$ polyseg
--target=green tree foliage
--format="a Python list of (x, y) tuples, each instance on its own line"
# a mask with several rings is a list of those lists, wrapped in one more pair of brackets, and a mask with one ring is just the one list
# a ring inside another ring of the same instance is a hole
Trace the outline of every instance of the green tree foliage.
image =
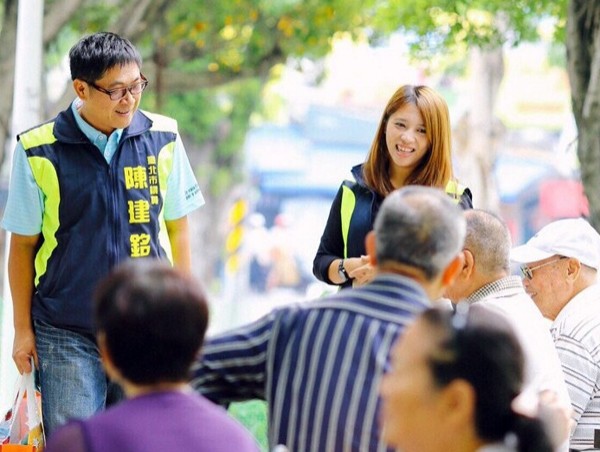
[[(330, 50), (332, 36), (337, 32), (361, 33), (366, 24), (362, 13), (365, 3), (357, 0), (294, 1), (290, 0), (234, 0), (225, 2), (190, 0), (133, 2), (129, 0), (107, 2), (88, 0), (75, 13), (54, 41), (55, 49), (64, 52), (64, 47), (56, 44), (64, 41), (64, 36), (73, 37), (73, 32), (80, 34), (106, 29), (115, 31), (130, 37), (143, 53), (145, 73), (151, 81), (143, 107), (172, 115), (178, 119), (182, 132), (192, 139), (198, 149), (211, 152), (212, 158), (191, 158), (210, 170), (209, 194), (221, 195), (239, 179), (240, 158), (239, 153), (251, 114), (260, 108), (261, 88), (268, 78), (273, 67), (284, 62), (290, 57), (322, 57)], [(65, 0), (47, 1), (49, 9)]]
[[(411, 47), (416, 56), (426, 57), (452, 49), (476, 46), (485, 50), (539, 39), (542, 24), (552, 21), (554, 26), (554, 39), (566, 49), (566, 65), (570, 80), (573, 111), (578, 131), (578, 155), (581, 166), (581, 177), (590, 206), (590, 221), (600, 231), (600, 196), (598, 190), (600, 183), (600, 144), (598, 138), (600, 119), (600, 49), (600, 5), (598, 1), (584, 0), (516, 0), (512, 1), (498, 0), (416, 0), (409, 2), (401, 0), (382, 0), (374, 10), (372, 23), (375, 30), (386, 31), (401, 29), (408, 33), (411, 38)], [(562, 62), (562, 52), (552, 52), (552, 62)]]
[[(45, 0), (44, 40), (48, 65), (55, 64), (79, 35), (103, 29), (114, 31), (128, 37), (141, 49), (144, 59), (144, 71), (151, 81), (143, 106), (178, 118), (193, 163), (198, 170), (209, 203), (218, 205), (230, 187), (240, 180), (241, 159), (239, 151), (252, 114), (260, 109), (262, 89), (274, 68), (292, 58), (318, 58), (326, 54), (336, 33), (343, 32), (355, 37), (366, 35), (373, 41), (399, 30), (407, 32), (416, 55), (430, 57), (436, 52), (448, 53), (448, 49), (464, 49), (470, 46), (495, 47), (506, 42), (512, 45), (537, 38), (542, 20), (555, 19), (557, 41), (563, 39), (569, 0), (517, 0), (510, 2), (502, 0), (295, 0), (118, 0)], [(7, 125), (10, 97), (6, 95), (0, 103), (0, 122)], [(4, 12), (16, 4), (16, 0), (0, 0)], [(73, 95), (69, 94), (62, 102), (61, 109)], [(3, 24), (0, 32), (11, 29)], [(0, 77), (7, 81), (6, 70)]]
[(209, 2), (192, 0), (178, 3), (185, 4), (185, 9), (171, 8), (168, 20), (173, 25), (170, 29), (169, 38), (172, 42), (186, 41), (188, 52), (196, 57), (204, 57), (213, 70), (223, 70), (239, 72), (245, 68), (260, 65), (267, 56), (278, 55), (320, 57), (328, 52), (332, 35), (337, 31), (357, 32), (365, 26), (362, 14), (363, 2), (355, 0), (326, 0), (322, 1), (264, 0), (260, 1), (236, 0), (225, 2)]
[[(363, 13), (373, 8), (374, 0), (202, 0), (45, 0), (44, 5), (44, 39), (46, 68), (50, 69), (60, 62), (72, 44), (82, 35), (101, 30), (113, 31), (131, 39), (141, 51), (144, 61), (143, 70), (150, 82), (141, 107), (173, 116), (178, 120), (190, 158), (196, 170), (207, 202), (202, 215), (213, 223), (200, 228), (201, 242), (220, 245), (220, 237), (215, 236), (215, 229), (225, 212), (228, 193), (242, 181), (242, 145), (252, 114), (260, 110), (263, 86), (272, 75), (272, 70), (292, 58), (318, 58), (328, 53), (334, 35), (340, 31), (357, 37), (364, 30), (369, 16)], [(0, 98), (0, 124), (10, 124), (12, 95), (7, 91)], [(62, 99), (51, 105), (47, 102), (43, 117), (50, 117), (68, 104), (74, 96), (68, 88)], [(17, 0), (0, 0), (4, 13), (11, 7), (10, 22), (13, 27), (0, 26), (0, 31), (7, 30), (14, 37), (14, 25)], [(14, 45), (4, 48), (5, 57), (0, 58), (1, 67), (14, 67)], [(202, 256), (207, 268), (212, 268), (218, 251), (206, 250)], [(13, 86), (9, 71), (3, 71), (0, 76), (3, 86)], [(1, 129), (0, 142), (4, 141), (8, 130)]]
[(525, 41), (534, 41), (540, 38), (539, 25), (544, 21), (553, 20), (556, 26), (554, 36), (558, 40), (563, 41), (567, 12), (567, 0), (516, 0), (512, 1), (500, 0), (415, 0), (411, 2), (400, 0), (388, 0), (379, 2), (374, 14), (373, 25), (376, 30), (388, 31), (401, 29), (409, 33), (412, 49), (421, 56), (429, 56), (433, 54), (446, 52), (449, 48), (471, 46), (486, 48), (494, 48), (505, 44), (516, 45)]
[[(47, 43), (55, 58), (65, 53), (78, 36), (100, 30), (114, 31), (131, 39), (141, 51), (144, 59), (143, 72), (151, 82), (144, 96), (142, 107), (172, 116), (177, 119), (191, 160), (208, 202), (201, 212), (208, 224), (201, 226), (199, 242), (212, 245), (203, 252), (202, 264), (212, 270), (221, 248), (222, 238), (215, 234), (223, 220), (233, 189), (243, 181), (243, 157), (241, 151), (251, 116), (261, 109), (262, 90), (275, 68), (294, 58), (318, 58), (328, 54), (335, 33), (342, 32), (356, 37), (364, 32), (369, 15), (364, 13), (373, 9), (375, 0), (229, 0), (225, 2), (190, 0), (89, 0), (79, 1), (80, 5), (55, 37)], [(46, 14), (78, 0), (47, 0)], [(63, 99), (61, 107), (71, 98)]]

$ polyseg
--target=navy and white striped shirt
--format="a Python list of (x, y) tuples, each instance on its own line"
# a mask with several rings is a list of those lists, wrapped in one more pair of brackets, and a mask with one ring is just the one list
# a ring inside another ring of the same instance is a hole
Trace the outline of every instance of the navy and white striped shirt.
[(418, 313), (429, 307), (430, 303), (423, 289), (414, 280), (398, 275), (380, 274), (368, 285), (350, 290), (344, 290), (326, 298), (276, 309), (258, 321), (224, 334), (206, 340), (200, 360), (193, 368), (193, 387), (211, 400), (221, 403), (259, 398), (267, 401), (269, 408), (269, 441), (271, 445), (284, 444), (292, 451), (387, 451), (380, 437), (378, 388), (382, 374), (389, 369), (390, 350), (399, 335)]

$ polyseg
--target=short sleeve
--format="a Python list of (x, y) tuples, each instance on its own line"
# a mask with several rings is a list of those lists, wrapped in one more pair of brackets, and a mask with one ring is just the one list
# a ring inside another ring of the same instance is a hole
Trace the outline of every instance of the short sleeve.
[(184, 217), (194, 210), (202, 206), (205, 202), (198, 183), (187, 156), (183, 143), (179, 135), (177, 135), (173, 159), (173, 167), (167, 182), (167, 190), (165, 202), (165, 220), (173, 220)]
[(7, 203), (5, 209), (3, 218), (0, 226), (4, 229), (11, 232), (23, 235), (36, 235), (40, 233), (42, 229), (42, 220), (44, 208), (43, 198), (43, 194), (35, 180), (24, 149), (21, 143), (18, 141), (13, 154), (13, 158)]
[(567, 386), (573, 410), (572, 417), (574, 421), (578, 423), (583, 413), (587, 408), (593, 398), (598, 379), (599, 367), (591, 353), (581, 341), (572, 337), (562, 334), (555, 338), (555, 346), (562, 365), (565, 382)]

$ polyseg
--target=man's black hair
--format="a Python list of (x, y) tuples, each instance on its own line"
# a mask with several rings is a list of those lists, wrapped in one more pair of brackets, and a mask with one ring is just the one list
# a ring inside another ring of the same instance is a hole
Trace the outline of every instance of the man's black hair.
[(78, 79), (91, 82), (101, 79), (108, 70), (116, 66), (122, 67), (131, 63), (136, 63), (141, 70), (142, 60), (140, 54), (130, 41), (116, 34), (109, 32), (99, 32), (83, 38), (76, 44), (71, 49), (69, 53), (71, 76), (72, 80)]

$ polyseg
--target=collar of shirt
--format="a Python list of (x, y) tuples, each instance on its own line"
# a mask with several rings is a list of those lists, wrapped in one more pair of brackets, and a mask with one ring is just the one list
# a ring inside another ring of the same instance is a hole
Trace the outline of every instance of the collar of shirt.
[(487, 284), (483, 286), (464, 299), (469, 303), (474, 303), (482, 300), (491, 295), (496, 295), (499, 293), (504, 293), (508, 296), (522, 290), (522, 282), (520, 276), (512, 275), (500, 279)]
[(562, 320), (566, 319), (575, 314), (581, 315), (583, 313), (590, 313), (591, 317), (597, 315), (597, 305), (600, 298), (600, 283), (596, 283), (584, 289), (572, 298), (562, 309), (558, 314), (551, 327), (555, 328)]
[(84, 120), (79, 113), (78, 108), (81, 104), (80, 99), (75, 99), (71, 105), (71, 108), (78, 126), (79, 128), (90, 141), (95, 146), (98, 148), (108, 162), (110, 161), (115, 152), (123, 131), (123, 129), (117, 129), (108, 137), (104, 134), (96, 129)]

